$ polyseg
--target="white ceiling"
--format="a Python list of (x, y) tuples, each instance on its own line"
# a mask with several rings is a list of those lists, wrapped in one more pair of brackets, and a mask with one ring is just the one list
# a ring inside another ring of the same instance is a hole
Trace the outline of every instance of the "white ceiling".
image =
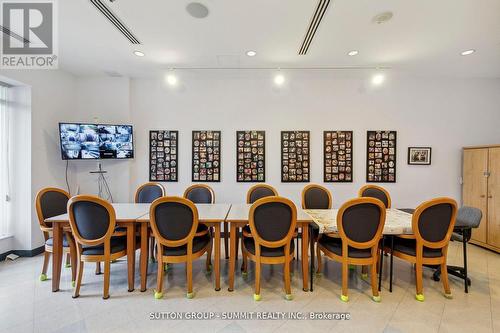
[[(210, 13), (206, 19), (194, 19), (184, 10), (189, 0), (117, 0), (107, 3), (143, 44), (133, 46), (88, 0), (59, 1), (59, 43), (60, 67), (78, 75), (103, 75), (105, 71), (115, 71), (131, 77), (142, 77), (155, 75), (169, 68), (200, 67), (233, 67), (244, 68), (267, 67), (340, 67), (349, 66), (362, 67), (387, 66), (395, 70), (416, 75), (474, 77), (500, 77), (500, 0), (332, 0), (307, 55), (299, 57), (298, 52), (318, 0), (195, 0), (209, 7)], [(383, 24), (372, 23), (372, 18), (383, 11), (393, 11), (393, 20)], [(470, 48), (478, 50), (474, 55), (461, 56), (460, 52)], [(131, 52), (137, 48), (147, 55), (141, 59)], [(257, 50), (257, 56), (252, 58), (245, 56), (247, 50)], [(359, 55), (354, 57), (346, 56), (349, 50), (359, 50)]]

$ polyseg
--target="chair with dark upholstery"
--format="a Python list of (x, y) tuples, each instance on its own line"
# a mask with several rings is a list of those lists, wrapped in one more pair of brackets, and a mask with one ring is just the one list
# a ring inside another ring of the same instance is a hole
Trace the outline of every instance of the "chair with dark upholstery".
[(243, 272), (247, 273), (247, 257), (255, 262), (256, 267), (255, 276), (255, 287), (254, 300), (258, 301), (261, 299), (260, 290), (260, 286), (261, 264), (284, 264), (284, 278), (286, 295), (285, 298), (290, 301), (293, 298), (291, 292), (291, 276), (290, 268), (293, 257), (294, 246), (293, 235), (295, 231), (297, 211), (293, 202), (285, 198), (276, 196), (269, 196), (255, 201), (251, 207), (249, 213), (249, 223), (251, 232), (254, 237), (243, 237), (241, 246), (243, 258), (245, 263)]
[[(149, 182), (142, 185), (136, 190), (135, 197), (135, 203), (151, 203), (155, 200), (166, 195), (164, 187), (159, 183)], [(153, 236), (151, 234), (150, 239), (150, 258), (151, 262), (155, 262), (154, 255), (154, 245), (155, 245)], [(148, 231), (151, 232), (150, 228)]]
[[(458, 209), (454, 231), (451, 237), (452, 241), (458, 241), (462, 242), (463, 256), (463, 260), (464, 262), (463, 267), (453, 266), (447, 266), (448, 273), (464, 280), (464, 291), (468, 294), (468, 288), (471, 284), (471, 280), (468, 276), (467, 265), (467, 243), (471, 237), (471, 228), (478, 228), (482, 219), (482, 212), (479, 208), (464, 206)], [(441, 267), (438, 268), (433, 275), (433, 279), (436, 281), (440, 281)]]
[(413, 235), (395, 237), (393, 247), (393, 255), (409, 262), (415, 264), (416, 284), (416, 299), (419, 301), (424, 301), (422, 278), (424, 265), (438, 265), (441, 267), (442, 279), (445, 295), (448, 299), (452, 297), (447, 274), (446, 264), (448, 247), (455, 223), (457, 212), (457, 205), (454, 199), (448, 198), (438, 198), (424, 202), (418, 206), (412, 216), (412, 225)]
[(384, 203), (386, 209), (387, 208), (391, 208), (391, 198), (389, 192), (384, 188), (383, 187), (371, 184), (369, 184), (360, 188), (358, 195), (360, 197), (370, 197), (378, 199)]
[[(184, 193), (183, 197), (191, 201), (196, 204), (215, 204), (215, 194), (212, 188), (207, 185), (203, 184), (194, 184), (186, 189)], [(196, 236), (201, 236), (208, 233), (213, 240), (213, 230), (204, 224), (198, 224)], [(209, 250), (207, 254), (207, 259), (208, 267), (211, 267), (211, 255), (213, 242), (211, 241)], [(224, 223), (225, 227), (224, 232), (225, 230), (224, 236), (226, 256), (228, 254), (227, 243), (227, 223)]]
[(116, 218), (115, 211), (112, 205), (107, 201), (95, 196), (85, 195), (78, 195), (69, 199), (68, 206), (69, 220), (72, 232), (76, 241), (77, 257), (77, 279), (75, 288), (73, 298), (78, 298), (83, 274), (84, 262), (104, 262), (104, 276), (103, 299), (109, 299), (110, 267), (110, 262), (127, 255), (127, 246), (126, 237), (122, 236), (114, 237), (116, 222)]
[[(316, 184), (310, 184), (305, 186), (302, 192), (301, 199), (302, 197), (301, 204), (303, 209), (331, 209), (333, 200), (330, 191), (326, 188), (320, 185)], [(319, 248), (320, 247), (316, 247), (317, 263), (317, 273), (320, 273), (322, 270), (322, 265), (321, 252)], [(317, 242), (319, 234), (315, 229), (315, 234), (310, 236)], [(333, 236), (338, 237), (338, 233), (334, 235), (330, 234), (324, 236)]]
[(323, 253), (328, 257), (342, 264), (342, 289), (341, 300), (345, 302), (349, 301), (348, 294), (348, 273), (349, 265), (371, 266), (371, 277), (372, 299), (377, 302), (381, 300), (378, 289), (377, 280), (377, 264), (379, 253), (379, 242), (381, 238), (385, 222), (386, 211), (383, 202), (375, 198), (370, 198), (358, 198), (350, 200), (343, 204), (339, 210), (337, 216), (337, 227), (340, 238), (328, 237), (321, 237), (318, 241), (318, 246)]
[(157, 300), (163, 297), (163, 276), (164, 274), (163, 265), (170, 263), (186, 263), (187, 283), (187, 298), (194, 298), (192, 283), (192, 266), (193, 260), (200, 257), (210, 249), (210, 237), (208, 232), (201, 236), (196, 236), (196, 232), (198, 227), (198, 212), (196, 207), (193, 202), (187, 199), (178, 197), (162, 197), (153, 202), (150, 209), (150, 222), (153, 234), (157, 242), (157, 258), (158, 262), (157, 281), (157, 287), (154, 296)]
[[(45, 244), (44, 260), (42, 270), (39, 279), (43, 281), (47, 280), (47, 269), (51, 253), (53, 253), (53, 240), (50, 234), (52, 231), (52, 224), (45, 221), (46, 219), (67, 213), (67, 203), (70, 197), (69, 193), (59, 188), (44, 188), (37, 193), (35, 202), (37, 217), (39, 222), (40, 228), (43, 233)], [(70, 232), (70, 228), (65, 228), (63, 235), (63, 253), (67, 254), (66, 263), (66, 267), (69, 267), (69, 261), (71, 262), (72, 276), (72, 284), (74, 284), (76, 276), (76, 251), (73, 237)]]

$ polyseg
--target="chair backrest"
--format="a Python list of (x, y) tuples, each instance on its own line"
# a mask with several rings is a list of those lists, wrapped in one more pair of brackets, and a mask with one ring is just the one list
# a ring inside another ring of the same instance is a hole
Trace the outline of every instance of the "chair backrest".
[(187, 188), (184, 193), (183, 197), (190, 200), (195, 203), (200, 204), (208, 204), (215, 203), (215, 194), (212, 188), (207, 185), (203, 184), (196, 184)]
[(160, 183), (149, 182), (142, 185), (136, 190), (135, 199), (135, 203), (151, 203), (158, 198), (165, 196), (165, 189)]
[(330, 209), (332, 206), (332, 196), (329, 190), (322, 186), (315, 184), (310, 184), (305, 187), (302, 191), (302, 209)]
[(194, 238), (198, 225), (198, 212), (196, 207), (193, 202), (187, 199), (179, 197), (163, 197), (154, 201), (150, 208), (150, 222), (153, 233), (158, 242), (163, 245), (173, 247), (181, 246), (190, 242)]
[(479, 227), (480, 223), (482, 219), (482, 211), (474, 207), (464, 206), (459, 208), (457, 214), (456, 220), (455, 227), (466, 227), (475, 228)]
[(37, 193), (35, 202), (37, 215), (40, 226), (44, 228), (50, 228), (51, 224), (45, 222), (45, 219), (67, 213), (67, 204), (70, 197), (69, 193), (61, 189), (49, 187), (41, 190)]
[(249, 213), (249, 223), (251, 231), (255, 241), (256, 246), (260, 245), (273, 248), (283, 246), (289, 246), (295, 230), (297, 214), (296, 208), (293, 202), (286, 198), (275, 196), (270, 196), (258, 200), (252, 204)]
[(384, 188), (380, 186), (370, 184), (364, 186), (359, 190), (358, 195), (360, 197), (370, 197), (378, 199), (383, 202), (386, 208), (391, 208), (391, 198), (389, 192)]
[(267, 184), (256, 184), (249, 189), (247, 193), (247, 198), (246, 200), (247, 204), (252, 204), (258, 200), (262, 198), (268, 197), (271, 196), (278, 196), (278, 194), (277, 190), (273, 187)]
[(114, 231), (116, 224), (116, 215), (113, 206), (107, 201), (96, 196), (88, 195), (78, 195), (71, 198), (68, 202), (68, 212), (71, 229), (77, 243), (85, 245), (98, 245), (110, 240), (111, 236)]
[(386, 209), (382, 201), (375, 198), (368, 197), (352, 199), (343, 204), (339, 210), (337, 216), (337, 226), (339, 234), (342, 240), (343, 246), (349, 246), (360, 249), (364, 249), (376, 246), (382, 234), (385, 222), (386, 213)]
[(448, 245), (456, 220), (457, 210), (457, 205), (456, 201), (450, 198), (435, 198), (419, 205), (414, 212), (412, 219), (412, 228), (416, 238), (418, 247), (419, 243), (428, 248), (442, 248)]

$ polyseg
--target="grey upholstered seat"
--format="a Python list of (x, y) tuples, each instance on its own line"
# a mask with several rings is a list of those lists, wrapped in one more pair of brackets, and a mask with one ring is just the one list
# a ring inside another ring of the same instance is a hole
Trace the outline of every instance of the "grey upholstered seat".
[[(416, 240), (412, 239), (407, 239), (395, 237), (394, 242), (394, 251), (398, 251), (411, 256), (416, 256)], [(423, 251), (423, 257), (431, 258), (438, 257), (442, 255), (441, 249), (434, 249), (428, 248), (424, 246)]]
[(364, 197), (370, 197), (378, 199), (383, 202), (386, 208), (388, 208), (389, 204), (389, 200), (386, 195), (383, 191), (376, 188), (367, 188), (362, 192), (361, 196)]
[[(63, 247), (69, 247), (69, 244), (67, 239), (66, 234), (63, 234)], [(45, 243), (48, 246), (53, 246), (53, 238), (51, 237), (47, 239)]]
[[(276, 248), (270, 248), (262, 246), (261, 247), (261, 256), (266, 257), (277, 257), (284, 256), (285, 247), (284, 246)], [(255, 246), (254, 239), (252, 238), (247, 237), (243, 239), (246, 250), (249, 252), (253, 255), (255, 255)], [(293, 254), (294, 249), (294, 245), (293, 238), (290, 243), (290, 254)]]
[[(200, 251), (208, 245), (210, 241), (210, 236), (207, 234), (202, 236), (196, 237), (194, 237), (193, 242), (193, 253), (199, 252)], [(187, 246), (186, 244), (179, 247), (169, 247), (165, 246), (163, 247), (163, 251), (164, 255), (169, 256), (182, 256), (187, 255)]]
[[(110, 252), (111, 254), (119, 252), (125, 250), (127, 244), (125, 235), (121, 237), (111, 237), (110, 242)], [(101, 245), (93, 246), (89, 246), (83, 245), (82, 248), (82, 255), (104, 255), (104, 244), (99, 244)]]
[[(321, 237), (318, 242), (329, 251), (339, 256), (342, 256), (342, 241), (340, 238), (328, 237)], [(348, 246), (348, 257), (355, 258), (367, 258), (371, 257), (371, 249), (359, 249)]]

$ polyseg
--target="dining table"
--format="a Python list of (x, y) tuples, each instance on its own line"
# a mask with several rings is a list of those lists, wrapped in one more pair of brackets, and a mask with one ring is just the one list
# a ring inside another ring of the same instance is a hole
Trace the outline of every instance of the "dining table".
[[(148, 259), (149, 223), (150, 203), (112, 203), (116, 216), (116, 225), (127, 228), (127, 251), (128, 273), (128, 289), (131, 293), (134, 289), (135, 256), (136, 244), (136, 225), (140, 225), (140, 253), (141, 291), (146, 291)], [(199, 222), (215, 228), (215, 240), (216, 244), (215, 249), (214, 268), (216, 276), (216, 290), (220, 290), (220, 223), (224, 221), (231, 207), (231, 204), (194, 204), (197, 208), (199, 217)], [(63, 243), (63, 228), (69, 226), (69, 217), (67, 213), (46, 219), (45, 221), (52, 224), (53, 242), (52, 275), (52, 292), (58, 292), (60, 285)]]
[[(409, 235), (413, 234), (412, 223), (412, 214), (399, 209), (389, 208), (386, 211), (386, 216), (382, 234), (389, 237), (391, 242), (390, 249), (391, 249), (390, 266), (390, 290), (392, 293), (392, 278), (393, 256), (392, 256), (394, 236), (401, 235)], [(338, 231), (337, 224), (337, 217), (339, 209), (309, 209), (303, 211), (314, 221), (309, 226), (309, 233), (313, 235), (316, 229), (320, 236), (322, 234), (336, 233)], [(311, 237), (310, 248), (310, 291), (313, 291), (313, 276), (315, 255), (313, 239)], [(378, 290), (380, 290), (381, 286), (382, 269), (383, 261), (383, 254), (380, 261), (379, 280)], [(383, 250), (384, 247), (384, 236), (381, 240)]]

